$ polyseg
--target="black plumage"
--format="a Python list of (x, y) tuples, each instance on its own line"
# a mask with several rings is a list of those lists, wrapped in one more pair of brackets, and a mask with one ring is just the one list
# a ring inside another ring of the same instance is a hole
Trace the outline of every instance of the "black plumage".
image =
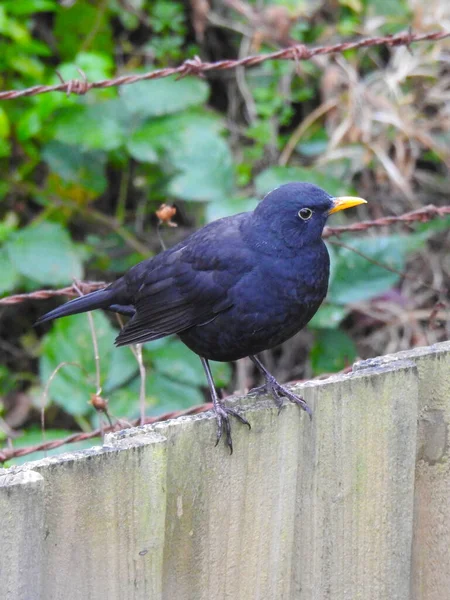
[(229, 414), (248, 424), (236, 411), (225, 406), (217, 396), (207, 360), (230, 361), (249, 355), (266, 379), (265, 389), (271, 392), (281, 408), (283, 395), (308, 410), (303, 399), (291, 393), (270, 375), (255, 355), (265, 349), (273, 348), (291, 337), (306, 325), (315, 313), (326, 295), (329, 275), (329, 256), (321, 236), (327, 217), (333, 212), (365, 202), (358, 198), (334, 198), (316, 186), (306, 183), (291, 183), (279, 187), (268, 194), (252, 212), (243, 213), (212, 222), (173, 247), (132, 267), (125, 275), (104, 289), (73, 300), (44, 315), (39, 322), (100, 308), (114, 311), (131, 317), (116, 339), (116, 345), (148, 342), (176, 333), (187, 346), (201, 357), (208, 379), (218, 423), (218, 441), (224, 428), (228, 445), (232, 451)]

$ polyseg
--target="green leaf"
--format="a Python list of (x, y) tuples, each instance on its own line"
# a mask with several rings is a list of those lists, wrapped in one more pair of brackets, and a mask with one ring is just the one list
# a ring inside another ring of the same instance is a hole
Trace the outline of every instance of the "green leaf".
[(145, 128), (138, 128), (126, 142), (126, 147), (130, 155), (136, 160), (140, 162), (157, 163), (158, 161), (158, 153), (151, 138), (147, 137)]
[(0, 107), (0, 138), (6, 138), (9, 136), (10, 130), (10, 126), (7, 113), (6, 112), (3, 108), (4, 107)]
[(5, 244), (8, 255), (15, 269), (21, 274), (40, 284), (58, 285), (66, 284), (74, 278), (80, 279), (83, 274), (83, 267), (67, 231), (58, 224), (49, 222), (43, 222), (37, 225), (31, 225), (11, 235)]
[(192, 352), (178, 339), (174, 339), (153, 355), (153, 363), (155, 370), (169, 377), (174, 380), (192, 385), (201, 386), (205, 385), (206, 380), (201, 362), (198, 357)]
[(17, 136), (20, 141), (24, 141), (35, 135), (40, 131), (42, 124), (42, 120), (38, 110), (36, 109), (32, 109), (22, 113), (22, 114), (18, 120), (16, 126)]
[(87, 106), (78, 106), (63, 108), (55, 119), (53, 124), (54, 138), (69, 145), (79, 145), (84, 148), (108, 151), (116, 149), (123, 145), (127, 138), (127, 129), (129, 125), (129, 116), (124, 111), (123, 103), (116, 99)]
[[(77, 80), (83, 81), (84, 76), (90, 81), (94, 81), (109, 78), (114, 74), (114, 69), (115, 65), (111, 56), (101, 52), (86, 52), (82, 51), (77, 54), (70, 62), (58, 64), (57, 72), (64, 81)], [(97, 97), (108, 96), (116, 97), (116, 91), (105, 92), (105, 90), (91, 90), (89, 97), (89, 103), (93, 104), (93, 100)], [(56, 74), (49, 80), (55, 84), (61, 81)], [(81, 104), (79, 99), (71, 104)]]
[(163, 412), (187, 408), (204, 402), (204, 397), (199, 387), (176, 381), (164, 374), (156, 372), (151, 374), (147, 379), (146, 386), (147, 402), (155, 407), (150, 412), (153, 414), (159, 414)]
[(20, 0), (20, 3), (15, 0), (3, 0), (3, 6), (8, 13), (12, 15), (24, 16), (25, 15), (31, 15), (38, 12), (50, 12), (57, 9), (57, 5), (55, 0)]
[(10, 260), (8, 254), (4, 248), (0, 248), (0, 294), (7, 292), (11, 292), (15, 287), (18, 283), (20, 279), (20, 275)]
[[(130, 347), (114, 347), (111, 353), (111, 359), (109, 363), (108, 369), (105, 381), (103, 385), (105, 393), (108, 394), (113, 390), (121, 387), (127, 382), (132, 380), (137, 374), (139, 370), (139, 365)], [(117, 334), (117, 330), (112, 329), (114, 338)]]
[(69, 7), (61, 6), (57, 12), (53, 28), (53, 36), (56, 41), (58, 51), (64, 60), (71, 60), (75, 57), (86, 42), (89, 36), (89, 32), (95, 32), (89, 40), (89, 51), (101, 51), (111, 55), (113, 54), (113, 43), (110, 23), (108, 20), (108, 12), (100, 10), (96, 3), (92, 4), (87, 0), (78, 0)]
[(222, 200), (232, 194), (234, 189), (234, 172), (231, 152), (226, 142), (215, 132), (194, 127), (188, 127), (178, 135), (178, 142), (168, 149), (168, 157), (175, 169), (179, 170), (180, 174), (175, 176), (169, 185), (169, 193), (186, 200), (203, 201)]
[(151, 117), (165, 115), (178, 112), (190, 107), (203, 104), (207, 99), (209, 91), (207, 83), (195, 77), (186, 77), (178, 81), (173, 77), (149, 81), (145, 81), (124, 87), (120, 96), (129, 112), (140, 117)]
[(126, 148), (132, 157), (141, 162), (146, 162), (153, 163), (158, 161), (158, 153), (169, 151), (181, 142), (181, 133), (186, 130), (196, 129), (217, 134), (223, 129), (223, 124), (221, 119), (211, 112), (191, 110), (163, 117), (156, 117), (138, 126), (128, 138), (126, 144)]
[(258, 175), (255, 179), (255, 183), (258, 194), (262, 196), (280, 185), (291, 182), (308, 182), (316, 185), (322, 188), (328, 193), (334, 196), (348, 194), (352, 191), (347, 187), (343, 185), (341, 181), (321, 172), (316, 169), (303, 167), (280, 167), (276, 166), (267, 169)]
[(51, 141), (42, 149), (42, 157), (47, 163), (52, 171), (59, 175), (65, 181), (79, 185), (98, 194), (102, 194), (105, 190), (107, 185), (107, 181), (105, 171), (106, 155), (99, 151), (84, 151), (78, 146), (73, 146), (56, 141)]
[[(344, 304), (366, 300), (384, 293), (393, 287), (399, 281), (400, 276), (368, 261), (351, 250), (337, 247), (334, 253), (333, 275), (327, 299), (334, 304)], [(405, 266), (405, 259), (408, 254), (422, 247), (427, 234), (412, 234), (408, 236), (397, 235), (363, 238), (345, 239), (345, 243), (375, 260), (398, 270), (403, 270)]]
[[(213, 378), (217, 389), (222, 388), (226, 388), (230, 383), (232, 375), (232, 369), (230, 364), (222, 362), (210, 361), (210, 365), (212, 373)], [(206, 385), (206, 378), (204, 384), (202, 385)]]
[(258, 200), (254, 198), (242, 198), (238, 197), (236, 198), (225, 198), (219, 202), (211, 202), (207, 204), (206, 211), (206, 217), (208, 222), (221, 218), (233, 215), (242, 212), (246, 212), (254, 210), (258, 203)]
[(316, 332), (315, 342), (310, 352), (310, 359), (314, 375), (339, 371), (353, 362), (356, 357), (356, 348), (354, 342), (347, 334), (340, 330), (336, 329), (318, 329)]
[(344, 318), (349, 314), (350, 310), (343, 306), (328, 303), (321, 306), (309, 323), (308, 326), (314, 329), (330, 328), (331, 329), (337, 328)]
[[(39, 368), (41, 381), (44, 386), (58, 365), (67, 361), (80, 366), (65, 365), (58, 372), (49, 386), (49, 397), (67, 412), (74, 415), (84, 415), (94, 410), (88, 403), (92, 394), (96, 392), (95, 374), (96, 370), (91, 332), (87, 316), (80, 314), (56, 321), (49, 333), (44, 337)], [(117, 332), (113, 328), (103, 313), (94, 311), (93, 316), (100, 358), (101, 383), (105, 397), (114, 389), (122, 385), (137, 373), (137, 363), (129, 348), (114, 348), (114, 340)]]

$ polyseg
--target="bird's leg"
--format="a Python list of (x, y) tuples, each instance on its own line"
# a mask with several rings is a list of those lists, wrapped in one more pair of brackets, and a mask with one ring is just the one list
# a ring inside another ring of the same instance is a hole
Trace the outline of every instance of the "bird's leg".
[(250, 393), (271, 393), (277, 407), (281, 411), (283, 404), (283, 397), (298, 405), (309, 414), (310, 418), (312, 415), (311, 409), (303, 398), (295, 394), (277, 381), (273, 375), (269, 372), (261, 361), (256, 356), (252, 355), (249, 357), (255, 365), (265, 378), (265, 384), (251, 390)]
[(227, 439), (224, 441), (230, 450), (230, 454), (233, 454), (233, 449), (231, 433), (231, 428), (229, 415), (233, 416), (238, 419), (241, 423), (246, 425), (251, 428), (250, 423), (235, 410), (225, 406), (223, 402), (219, 399), (215, 386), (209, 364), (208, 360), (202, 357), (200, 357), (207, 379), (210, 391), (217, 422), (217, 436), (216, 447), (219, 442), (224, 431)]

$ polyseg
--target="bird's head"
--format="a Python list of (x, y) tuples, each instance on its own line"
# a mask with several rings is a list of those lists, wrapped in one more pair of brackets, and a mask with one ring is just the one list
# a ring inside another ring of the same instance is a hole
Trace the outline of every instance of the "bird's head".
[(282, 185), (267, 194), (254, 211), (255, 223), (260, 230), (262, 226), (266, 228), (267, 233), (271, 232), (270, 236), (275, 243), (274, 236), (282, 237), (284, 245), (294, 248), (312, 244), (320, 239), (328, 216), (334, 213), (367, 202), (361, 198), (348, 196), (334, 197), (315, 185), (308, 183), (295, 182)]

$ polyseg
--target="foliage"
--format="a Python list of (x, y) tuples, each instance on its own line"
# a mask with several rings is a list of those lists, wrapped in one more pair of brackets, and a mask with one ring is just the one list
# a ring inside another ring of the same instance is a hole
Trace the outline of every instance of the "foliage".
[[(289, 180), (309, 180), (335, 194), (356, 192), (371, 197), (371, 215), (406, 210), (431, 194), (436, 202), (447, 196), (448, 134), (445, 107), (449, 100), (445, 60), (433, 45), (420, 45), (410, 57), (406, 49), (376, 49), (308, 63), (270, 62), (244, 73), (154, 80), (91, 92), (83, 96), (52, 93), (0, 103), (0, 295), (69, 284), (73, 278), (112, 279), (148, 253), (160, 251), (153, 214), (161, 202), (175, 202), (179, 208), (177, 223), (187, 231), (213, 219), (253, 208), (264, 193)], [(56, 0), (6, 0), (0, 4), (0, 56), (1, 88), (9, 89), (78, 78), (80, 68), (89, 80), (105, 79), (119, 73), (133, 73), (173, 65), (196, 54), (211, 58), (275, 49), (288, 40), (321, 44), (356, 33), (392, 33), (407, 28), (413, 15), (416, 29), (432, 27), (433, 14), (445, 16), (446, 7), (435, 0), (427, 19), (412, 0), (340, 0), (332, 14), (320, 0), (301, 5), (290, 0), (273, 2), (290, 19), (288, 32), (267, 20), (271, 3), (248, 2), (252, 13), (226, 9), (219, 16), (212, 7), (203, 35), (182, 1), (148, 0), (61, 3)], [(6, 418), (18, 392), (25, 392), (29, 400), (24, 441), (35, 439), (36, 410), (41, 406), (44, 388), (57, 366), (65, 362), (48, 386), (48, 438), (78, 426), (88, 430), (98, 420), (88, 398), (96, 391), (96, 367), (91, 333), (86, 315), (70, 317), (35, 333), (31, 323), (45, 308), (37, 305), (17, 305), (0, 315), (0, 328), (8, 359), (0, 367), (0, 389)], [(349, 332), (356, 317), (354, 303), (368, 303), (402, 284), (402, 277), (345, 248), (331, 245), (332, 275), (328, 300), (310, 324), (314, 337), (309, 364), (314, 374), (338, 370), (351, 363), (359, 351)], [(145, 346), (147, 411), (152, 412), (177, 409), (204, 401), (205, 381), (199, 361), (174, 338)], [(116, 322), (103, 314), (93, 316), (100, 353), (100, 383), (113, 415), (131, 418), (138, 414), (139, 377), (137, 360), (128, 348), (115, 349)], [(345, 238), (343, 242), (371, 259), (402, 271), (416, 252), (425, 250), (428, 238), (446, 233), (426, 224), (417, 233)], [(218, 386), (233, 389), (231, 366), (213, 365)], [(174, 233), (163, 234), (170, 245)]]

